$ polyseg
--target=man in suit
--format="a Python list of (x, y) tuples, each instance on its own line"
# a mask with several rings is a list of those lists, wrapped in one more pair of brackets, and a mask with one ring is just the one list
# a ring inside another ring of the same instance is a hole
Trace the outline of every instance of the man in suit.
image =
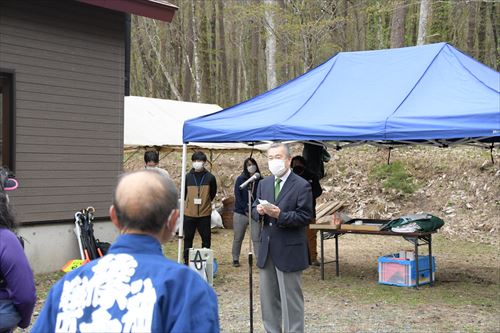
[[(273, 176), (265, 177), (258, 185), (256, 200), (253, 205), (252, 213), (255, 220), (262, 221), (261, 243), (257, 265), (260, 269), (260, 285), (261, 309), (264, 327), (267, 332), (304, 332), (304, 302), (301, 285), (301, 272), (309, 266), (308, 245), (305, 230), (313, 217), (313, 200), (311, 186), (307, 181), (292, 172), (290, 168), (291, 156), (287, 145), (280, 143), (275, 143), (268, 149), (268, 160), (269, 168)], [(265, 200), (269, 203), (263, 203), (259, 200)]]

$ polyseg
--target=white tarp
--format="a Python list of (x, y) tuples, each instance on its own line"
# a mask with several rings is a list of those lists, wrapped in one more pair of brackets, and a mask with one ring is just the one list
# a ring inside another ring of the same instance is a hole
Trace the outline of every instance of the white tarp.
[[(124, 106), (124, 143), (125, 147), (152, 146), (172, 147), (182, 148), (182, 133), (184, 122), (190, 119), (209, 114), (222, 110), (220, 106), (213, 104), (208, 104), (178, 101), (144, 97), (132, 96), (126, 96)], [(247, 149), (251, 147), (243, 143), (197, 143), (193, 146), (209, 149)], [(268, 145), (260, 144), (254, 148), (261, 150), (266, 150)]]

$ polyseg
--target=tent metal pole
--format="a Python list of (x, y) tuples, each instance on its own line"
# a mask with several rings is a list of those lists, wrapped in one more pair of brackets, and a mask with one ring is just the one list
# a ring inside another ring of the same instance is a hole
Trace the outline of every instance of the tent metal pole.
[(180, 210), (180, 214), (179, 218), (180, 218), (179, 232), (178, 253), (178, 263), (181, 263), (183, 258), (183, 236), (184, 238), (183, 232), (184, 212), (185, 208), (184, 201), (185, 195), (186, 173), (186, 165), (187, 147), (187, 143), (184, 143), (182, 149), (182, 158), (181, 181), (181, 185)]

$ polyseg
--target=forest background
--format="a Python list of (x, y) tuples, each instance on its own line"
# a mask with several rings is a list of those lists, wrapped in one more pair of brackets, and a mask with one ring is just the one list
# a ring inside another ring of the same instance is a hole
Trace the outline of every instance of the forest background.
[(499, 3), (494, 0), (168, 0), (179, 7), (171, 24), (137, 16), (132, 16), (131, 95), (217, 104), (225, 108), (260, 94), (302, 74), (327, 60), (338, 52), (404, 47), (439, 42), (448, 42), (479, 61), (497, 70), (499, 66), (498, 29)]

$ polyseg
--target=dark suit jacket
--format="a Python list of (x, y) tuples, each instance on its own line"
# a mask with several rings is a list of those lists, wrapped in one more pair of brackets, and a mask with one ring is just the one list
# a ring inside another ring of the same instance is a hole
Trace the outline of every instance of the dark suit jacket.
[[(263, 221), (264, 225), (261, 234), (261, 242), (257, 264), (258, 267), (263, 268), (267, 259), (267, 256), (270, 255), (276, 267), (283, 272), (294, 272), (306, 269), (309, 265), (308, 246), (305, 229), (313, 217), (312, 199), (312, 193), (310, 184), (292, 171), (284, 184), (276, 201), (274, 199), (274, 190), (275, 176), (266, 177), (259, 182), (256, 199), (252, 208), (252, 215), (255, 220), (259, 221), (259, 216)], [(263, 199), (278, 206), (281, 211), (278, 220), (267, 215), (261, 216), (257, 212), (256, 207), (259, 203), (258, 199)]]

